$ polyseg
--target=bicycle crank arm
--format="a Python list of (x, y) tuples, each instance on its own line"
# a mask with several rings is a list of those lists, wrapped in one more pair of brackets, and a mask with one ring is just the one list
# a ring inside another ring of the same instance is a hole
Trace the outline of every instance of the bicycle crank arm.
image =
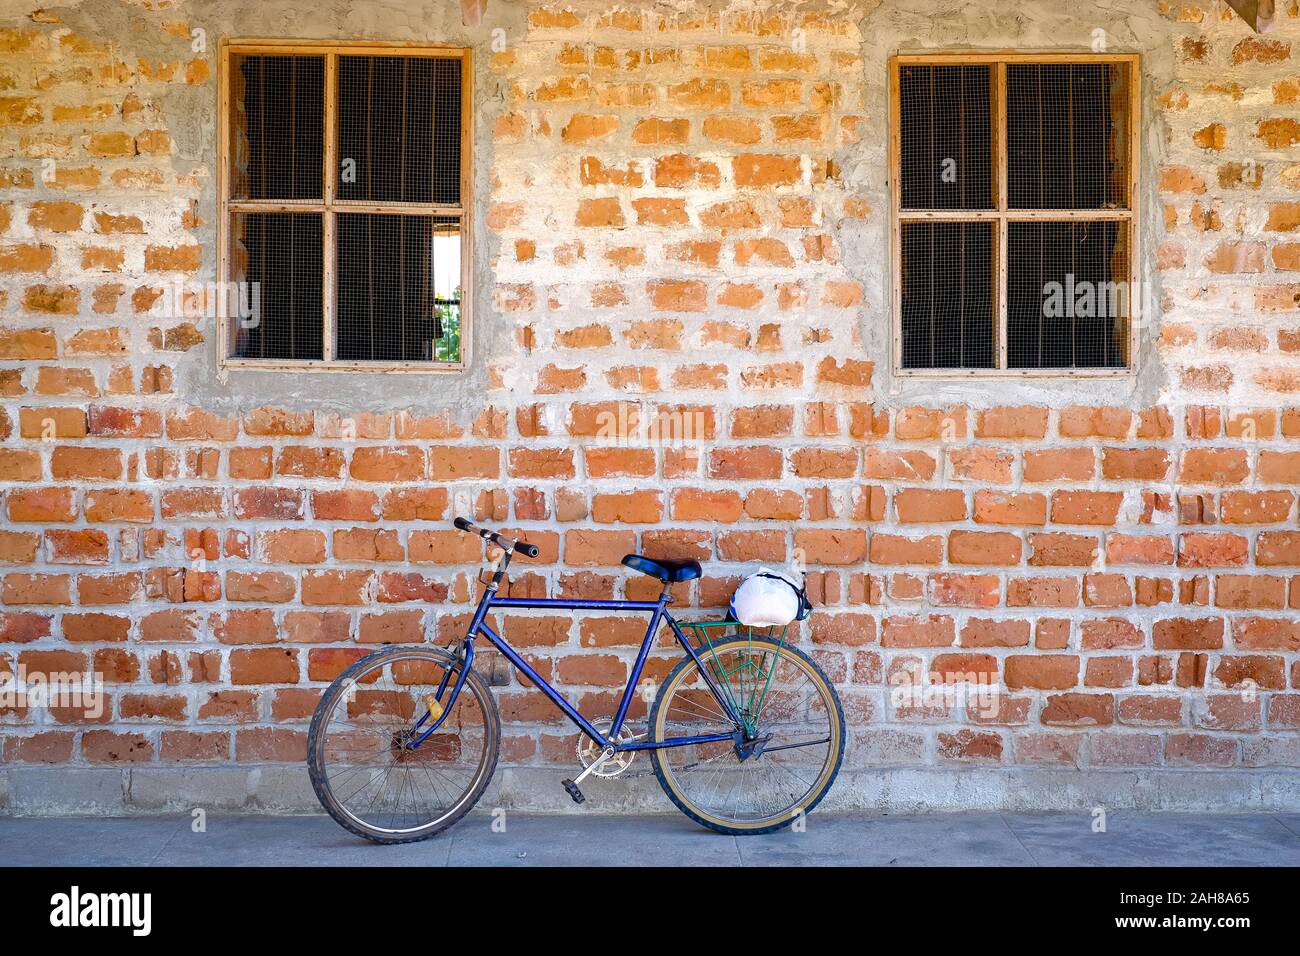
[(607, 747), (597, 759), (588, 766), (572, 781), (575, 786), (603, 764), (614, 757), (616, 753), (613, 747)]
[(607, 746), (600, 756), (596, 759), (581, 772), (576, 779), (566, 779), (562, 781), (563, 786), (575, 803), (581, 804), (586, 800), (578, 785), (583, 780), (608, 760), (614, 758), (617, 753), (613, 746)]

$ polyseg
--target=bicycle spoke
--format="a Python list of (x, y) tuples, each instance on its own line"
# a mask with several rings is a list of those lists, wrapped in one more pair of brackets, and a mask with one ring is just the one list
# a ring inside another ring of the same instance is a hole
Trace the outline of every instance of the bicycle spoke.
[(414, 746), (431, 724), (426, 720), (417, 730), (416, 723), (429, 712), (422, 701), (435, 691), (447, 671), (446, 660), (425, 650), (412, 649), (377, 660), (373, 666), (355, 674), (348, 688), (334, 697), (329, 711), (321, 716), (320, 740), (317, 745), (322, 769), (322, 784), (344, 816), (365, 830), (398, 835), (431, 826), (459, 806), (496, 761), (488, 746), (495, 746), (496, 730), (485, 725), (485, 702), (478, 700), (473, 682), (467, 682), (439, 728)]

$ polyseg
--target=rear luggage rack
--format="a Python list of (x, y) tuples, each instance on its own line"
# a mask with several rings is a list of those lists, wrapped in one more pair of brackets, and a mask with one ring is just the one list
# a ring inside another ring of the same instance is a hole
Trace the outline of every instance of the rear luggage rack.
[[(742, 717), (747, 734), (753, 734), (772, 680), (775, 660), (784, 648), (789, 625), (747, 626), (733, 620), (679, 622), (679, 626), (693, 638), (702, 663), (706, 662), (717, 684), (728, 696), (734, 712)], [(734, 640), (772, 642), (777, 644), (777, 651), (769, 662), (765, 653), (760, 661), (752, 654), (739, 666), (728, 672), (717, 652), (717, 645)], [(741, 670), (747, 670), (733, 687), (732, 678)]]

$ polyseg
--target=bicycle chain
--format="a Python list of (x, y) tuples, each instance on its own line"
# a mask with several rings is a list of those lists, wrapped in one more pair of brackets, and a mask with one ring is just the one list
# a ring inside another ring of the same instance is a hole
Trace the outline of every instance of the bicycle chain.
[[(718, 755), (700, 760), (679, 769), (681, 771), (692, 771), (697, 769), (703, 765), (721, 759), (731, 753), (730, 751), (725, 751)], [(654, 770), (644, 770), (633, 773), (628, 773), (620, 774), (618, 778), (627, 778), (629, 779), (655, 775)]]

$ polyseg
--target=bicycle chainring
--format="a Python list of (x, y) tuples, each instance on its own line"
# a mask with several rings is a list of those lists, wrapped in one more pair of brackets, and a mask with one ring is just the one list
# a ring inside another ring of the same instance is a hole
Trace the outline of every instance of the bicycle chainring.
[[(619, 752), (592, 771), (592, 776), (609, 779), (619, 776), (629, 769), (636, 755), (634, 751)], [(578, 734), (577, 755), (584, 770), (592, 765), (603, 753), (603, 748), (584, 734)], [(607, 736), (612, 724), (612, 718), (602, 718), (591, 722), (595, 728)], [(620, 731), (618, 738), (620, 743), (636, 740), (640, 735), (632, 734), (625, 725)]]

